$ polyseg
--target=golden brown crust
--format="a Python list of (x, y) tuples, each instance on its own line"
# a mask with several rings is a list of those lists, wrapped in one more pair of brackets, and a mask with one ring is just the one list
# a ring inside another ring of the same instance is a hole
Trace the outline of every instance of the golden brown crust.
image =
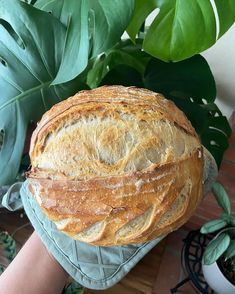
[(96, 245), (109, 246), (144, 242), (168, 233), (183, 224), (193, 213), (200, 201), (202, 196), (203, 150), (195, 131), (185, 116), (174, 104), (160, 95), (144, 89), (138, 89), (133, 87), (107, 86), (90, 91), (83, 91), (72, 97), (56, 105), (44, 115), (32, 137), (30, 152), (32, 163), (32, 168), (29, 174), (29, 188), (48, 217), (55, 222), (58, 228), (74, 238)]
[(194, 129), (189, 122), (183, 112), (178, 109), (172, 101), (166, 99), (160, 94), (144, 89), (133, 87), (111, 86), (104, 86), (88, 91), (81, 91), (72, 97), (53, 106), (50, 110), (45, 113), (32, 136), (30, 150), (31, 158), (34, 159), (34, 158), (40, 150), (42, 142), (44, 143), (43, 139), (45, 139), (49, 132), (53, 132), (58, 128), (58, 124), (62, 122), (65, 123), (64, 119), (69, 119), (71, 120), (78, 115), (78, 111), (82, 113), (82, 115), (87, 112), (84, 109), (84, 105), (89, 106), (95, 105), (88, 111), (94, 111), (97, 107), (99, 112), (100, 103), (107, 103), (112, 105), (116, 104), (123, 105), (127, 104), (136, 107), (137, 113), (147, 106), (148, 107), (155, 111), (155, 119), (162, 119), (170, 121), (176, 124), (179, 128), (183, 128), (188, 133), (196, 137), (198, 137)]

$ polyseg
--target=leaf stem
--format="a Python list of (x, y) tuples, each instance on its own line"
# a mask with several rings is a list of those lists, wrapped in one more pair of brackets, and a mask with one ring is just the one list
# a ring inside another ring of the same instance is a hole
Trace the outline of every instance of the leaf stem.
[(35, 87), (31, 88), (16, 96), (7, 101), (3, 104), (0, 106), (0, 110), (1, 110), (13, 102), (14, 102), (23, 98), (26, 96), (28, 96), (33, 93), (41, 89), (45, 88), (51, 84), (52, 80), (47, 82), (46, 82), (39, 85)]

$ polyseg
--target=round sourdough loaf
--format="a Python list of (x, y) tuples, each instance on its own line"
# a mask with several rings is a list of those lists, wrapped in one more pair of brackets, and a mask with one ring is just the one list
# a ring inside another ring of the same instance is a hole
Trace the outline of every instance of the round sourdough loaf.
[(198, 205), (202, 197), (203, 157), (203, 150), (195, 130), (182, 112), (170, 101), (166, 99), (161, 95), (148, 90), (133, 87), (113, 86), (105, 86), (92, 90), (82, 91), (65, 101), (59, 103), (45, 113), (32, 136), (30, 151), (32, 168), (28, 174), (30, 190), (45, 213), (54, 222), (58, 229), (78, 240), (96, 245), (109, 246), (145, 242), (166, 234), (176, 229), (186, 222)]

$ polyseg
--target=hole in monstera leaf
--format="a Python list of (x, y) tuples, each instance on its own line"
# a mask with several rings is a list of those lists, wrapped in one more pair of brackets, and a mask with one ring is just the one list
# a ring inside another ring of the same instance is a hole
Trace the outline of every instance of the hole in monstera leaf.
[(4, 130), (1, 129), (0, 132), (0, 152), (1, 150), (3, 145), (4, 139)]
[(210, 143), (211, 146), (215, 146), (219, 147), (219, 145), (217, 144), (218, 143), (213, 140), (211, 140)]
[(205, 104), (207, 104), (207, 100), (203, 98), (202, 97), (202, 102)]
[(157, 16), (159, 14), (160, 10), (159, 8), (156, 8), (152, 11), (151, 12), (147, 17), (146, 20), (146, 25), (149, 26), (150, 26)]
[(7, 65), (7, 63), (4, 59), (0, 57), (0, 63), (4, 66), (6, 67)]
[(107, 56), (105, 53), (100, 53), (98, 56), (98, 57), (100, 61), (104, 61)]
[(222, 112), (221, 114), (220, 110), (215, 110), (211, 111), (211, 112), (214, 117), (221, 116), (222, 116)]
[(19, 36), (8, 22), (2, 19), (0, 19), (0, 25), (2, 25), (15, 41), (19, 46), (20, 48), (25, 49), (25, 46), (23, 41), (20, 36)]
[(224, 131), (221, 129), (219, 129), (213, 126), (209, 126), (209, 129), (213, 131), (216, 131), (221, 133), (225, 136), (229, 135)]

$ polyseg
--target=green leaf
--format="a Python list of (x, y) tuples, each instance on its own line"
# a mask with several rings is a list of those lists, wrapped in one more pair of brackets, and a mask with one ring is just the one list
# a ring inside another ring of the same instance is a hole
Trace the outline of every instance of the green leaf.
[(211, 241), (206, 248), (206, 249), (203, 255), (203, 264), (209, 265), (215, 262), (227, 249), (230, 243), (230, 238), (228, 234), (224, 233), (222, 233), (216, 238)]
[(218, 167), (219, 167), (223, 157), (224, 152), (228, 147), (228, 140), (231, 134), (231, 128), (226, 117), (222, 115), (221, 111), (219, 109), (215, 103), (209, 103), (202, 106), (206, 114), (205, 121), (201, 125), (201, 129), (199, 134), (201, 138), (203, 144), (211, 153), (214, 157), (217, 163)]
[(200, 55), (197, 55), (191, 58), (180, 62), (174, 63), (167, 63), (155, 58), (151, 59), (146, 69), (145, 78), (144, 78), (146, 87), (155, 89), (155, 90), (166, 95), (175, 96), (181, 98), (193, 98), (200, 101), (204, 98), (209, 102), (214, 102), (216, 95), (216, 91), (215, 82), (212, 74), (208, 64), (204, 58)]
[(54, 0), (50, 1), (46, 0), (40, 0), (36, 2), (35, 6), (46, 11), (50, 11), (53, 15), (61, 20), (67, 26), (66, 40), (62, 62), (57, 75), (53, 83), (56, 84), (68, 81), (74, 78), (84, 70), (88, 63), (88, 58), (96, 56), (115, 45), (119, 40), (127, 26), (131, 18), (134, 7), (134, 0), (114, 0), (110, 1), (104, 0), (99, 0), (95, 1), (89, 0), (72, 0), (68, 1), (64, 0)]
[(34, 6), (43, 10), (51, 12), (54, 16), (58, 18), (67, 27), (65, 43), (62, 44), (63, 52), (63, 57), (57, 74), (53, 82), (54, 84), (58, 84), (69, 81), (75, 77), (86, 68), (88, 59), (89, 51), (89, 34), (88, 23), (89, 1), (85, 0), (79, 0), (81, 1), (74, 0), (66, 1), (64, 0), (42, 1), (38, 0)]
[(0, 265), (0, 275), (4, 272), (5, 268), (5, 266), (1, 264)]
[(100, 85), (118, 85), (131, 86), (144, 87), (141, 75), (138, 71), (131, 67), (126, 65), (119, 65), (115, 67), (115, 68), (108, 72), (101, 82)]
[(0, 130), (4, 132), (3, 141), (0, 153), (0, 185), (11, 184), (14, 180), (18, 172), (24, 145), (28, 122), (32, 121), (37, 122), (45, 111), (49, 109), (52, 105), (73, 94), (79, 89), (84, 88), (84, 85), (78, 80), (74, 80), (69, 83), (56, 86), (49, 86), (57, 74), (62, 58), (64, 42), (66, 35), (66, 29), (64, 25), (48, 13), (39, 10), (30, 5), (20, 1), (10, 0), (1, 0), (0, 11), (0, 60), (3, 60), (0, 64)]
[[(144, 50), (153, 56), (164, 61), (180, 61), (201, 52), (210, 47), (217, 41), (216, 24), (216, 17), (212, 6), (210, 0), (166, 0), (144, 1), (138, 0), (136, 4), (133, 18), (128, 29), (131, 38), (133, 38), (149, 13), (158, 7), (160, 11), (148, 29), (145, 37), (143, 46)], [(220, 27), (219, 38), (223, 35), (235, 21), (235, 4), (233, 0), (228, 1), (218, 0), (215, 2), (218, 12)], [(140, 14), (143, 9), (143, 15)]]
[(215, 182), (212, 187), (212, 190), (213, 194), (215, 197), (219, 206), (228, 214), (230, 215), (231, 213), (231, 203), (228, 195), (224, 188), (220, 183), (216, 182)]
[(211, 233), (223, 228), (227, 225), (227, 222), (225, 220), (221, 219), (215, 219), (217, 220), (213, 220), (208, 222), (202, 226), (200, 232), (203, 234)]
[(80, 284), (73, 280), (63, 291), (62, 294), (82, 294), (84, 291), (84, 289)]
[(146, 68), (146, 71), (144, 77), (144, 83), (145, 87), (156, 92), (159, 92), (164, 94), (166, 98), (173, 100), (178, 107), (183, 111), (191, 122), (201, 139), (202, 144), (212, 153), (219, 167), (224, 152), (228, 146), (228, 139), (231, 133), (231, 129), (227, 120), (227, 119), (213, 102), (216, 96), (216, 91), (214, 79), (206, 60), (201, 55), (197, 55), (181, 62), (173, 63), (167, 63), (157, 59), (152, 58)]
[(150, 13), (157, 7), (157, 1), (155, 0), (150, 0), (146, 1), (140, 0), (135, 0), (135, 5), (133, 14), (133, 18), (132, 18), (130, 23), (127, 29), (127, 31), (132, 41), (135, 42), (135, 40), (136, 36), (145, 20)]
[(219, 20), (219, 37), (221, 37), (233, 24), (235, 20), (235, 5), (234, 0), (227, 0), (226, 2), (222, 0), (216, 0), (214, 1), (217, 9)]
[[(98, 56), (93, 65), (87, 76), (87, 83), (92, 89), (98, 86), (102, 83), (102, 84), (107, 83), (112, 84), (112, 79), (115, 85), (115, 81), (119, 84), (128, 84), (127, 80), (124, 80), (127, 76), (130, 81), (133, 77), (133, 83), (135, 78), (131, 75), (131, 70), (134, 75), (138, 76), (138, 85), (143, 87), (142, 76), (145, 70), (147, 64), (150, 58), (150, 56), (140, 50), (140, 45), (133, 46), (128, 39), (127, 41), (121, 41), (113, 48), (109, 50), (100, 56)], [(103, 81), (104, 77), (108, 74), (111, 78), (106, 77), (106, 81)], [(119, 78), (118, 72), (119, 70), (120, 74), (121, 81)], [(127, 74), (126, 70), (130, 71)], [(137, 86), (136, 82), (134, 85)], [(141, 79), (141, 83), (139, 82)], [(119, 67), (119, 69), (116, 68)]]
[(229, 259), (235, 256), (235, 242), (233, 239), (230, 243), (230, 244), (225, 253), (225, 260)]
[(226, 221), (227, 224), (230, 224), (231, 220), (231, 215), (228, 214), (224, 212), (221, 214), (221, 220), (222, 218), (225, 222)]
[(232, 224), (230, 225), (235, 226), (235, 217), (234, 216), (230, 216), (229, 220), (229, 224)]
[(0, 232), (0, 242), (2, 243), (3, 251), (4, 249), (4, 254), (7, 258), (10, 263), (15, 257), (16, 255), (16, 244), (14, 239), (6, 232)]

